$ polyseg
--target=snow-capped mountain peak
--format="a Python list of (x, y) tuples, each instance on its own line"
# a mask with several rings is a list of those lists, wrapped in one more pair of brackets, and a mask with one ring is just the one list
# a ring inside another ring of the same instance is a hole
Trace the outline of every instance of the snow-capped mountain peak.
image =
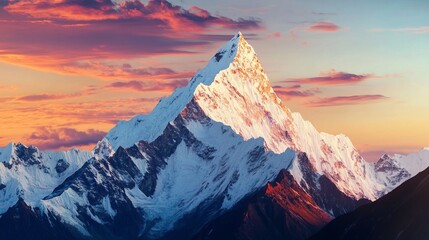
[(15, 143), (11, 142), (6, 146), (2, 148), (0, 148), (0, 162), (9, 162), (14, 151), (14, 149)]
[(391, 156), (384, 154), (377, 162), (373, 163), (376, 174), (377, 180), (387, 187), (380, 193), (383, 195), (389, 192), (411, 177), (414, 176), (429, 166), (429, 148), (424, 148), (417, 152), (406, 154), (408, 155), (399, 154), (395, 154)]
[(224, 69), (228, 68), (231, 63), (234, 59), (239, 49), (240, 42), (245, 41), (241, 33), (238, 33), (217, 52), (210, 60), (206, 67), (197, 72), (195, 76), (190, 81), (187, 86), (177, 89), (168, 97), (162, 98), (150, 114), (144, 115), (138, 115), (128, 121), (120, 121), (106, 136), (112, 147), (115, 151), (120, 146), (125, 147), (129, 147), (141, 140), (149, 141), (150, 142), (156, 139), (163, 131), (169, 122), (175, 119), (192, 99), (197, 88), (201, 84), (210, 85), (216, 75)]
[(91, 158), (92, 154), (88, 151), (82, 151), (75, 149), (57, 152), (51, 151), (42, 151), (33, 146), (27, 146), (21, 143), (10, 143), (5, 147), (0, 149), (0, 186), (4, 186), (0, 190), (0, 216), (9, 208), (16, 204), (19, 199), (23, 199), (27, 204), (33, 207), (40, 206), (41, 199), (48, 194), (58, 185), (82, 166), (84, 162)]
[[(206, 67), (197, 72), (186, 87), (177, 89), (168, 97), (162, 99), (150, 114), (137, 116), (129, 121), (122, 121), (107, 134), (106, 138), (114, 151), (120, 147), (130, 147), (142, 140), (151, 142), (161, 135), (168, 124), (172, 122), (179, 114), (185, 110), (190, 102), (194, 102), (205, 116), (214, 121), (230, 127), (237, 134), (245, 140), (261, 138), (266, 149), (279, 154), (289, 149), (307, 153), (308, 158), (318, 176), (325, 175), (343, 192), (356, 199), (364, 198), (375, 199), (381, 186), (377, 183), (374, 172), (358, 153), (349, 139), (345, 135), (334, 136), (318, 132), (311, 123), (304, 120), (299, 113), (293, 113), (283, 105), (281, 100), (275, 93), (256, 53), (252, 47), (239, 32), (210, 59)], [(303, 173), (296, 163), (292, 173), (300, 184), (305, 184), (302, 178)]]
[(279, 128), (272, 130), (268, 129), (271, 123), (285, 125), (288, 121), (283, 114), (278, 113), (289, 111), (280, 104), (281, 100), (275, 94), (253, 48), (244, 38), (242, 34), (238, 33), (218, 51), (210, 60), (206, 67), (196, 73), (187, 86), (175, 90), (169, 97), (162, 99), (149, 115), (139, 115), (128, 121), (122, 121), (108, 133), (106, 137), (115, 151), (119, 146), (128, 147), (141, 140), (152, 142), (161, 134), (164, 129), (185, 107), (193, 99), (210, 118), (230, 126), (245, 139), (263, 137), (269, 149), (279, 153), (287, 149), (289, 145), (280, 140), (285, 137), (285, 131), (275, 132)]

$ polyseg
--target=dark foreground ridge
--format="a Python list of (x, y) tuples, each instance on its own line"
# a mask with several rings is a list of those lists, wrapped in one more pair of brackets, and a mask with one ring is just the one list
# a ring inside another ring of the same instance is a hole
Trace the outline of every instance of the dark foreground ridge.
[(410, 179), (391, 192), (374, 202), (358, 208), (354, 211), (339, 217), (334, 220), (321, 230), (321, 231), (311, 238), (312, 240), (335, 239), (393, 239), (414, 240), (428, 239), (429, 233), (429, 223), (428, 219), (429, 213), (429, 168)]

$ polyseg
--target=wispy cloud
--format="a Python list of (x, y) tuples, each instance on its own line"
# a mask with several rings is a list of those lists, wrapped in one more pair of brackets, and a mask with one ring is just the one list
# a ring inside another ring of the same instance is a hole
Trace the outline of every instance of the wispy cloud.
[(270, 39), (280, 39), (282, 36), (281, 32), (273, 32), (269, 34), (268, 37)]
[(321, 12), (313, 11), (312, 14), (314, 15), (325, 16), (329, 15), (330, 16), (338, 15), (336, 13), (332, 12)]
[(152, 81), (163, 79), (168, 79), (189, 78), (195, 73), (191, 72), (177, 72), (171, 68), (161, 67), (134, 67), (130, 64), (114, 65), (100, 62), (92, 61), (87, 61), (85, 62), (73, 63), (64, 65), (60, 68), (65, 72), (72, 74), (76, 74), (83, 75), (92, 76), (103, 79), (144, 79)]
[(340, 30), (342, 28), (336, 24), (331, 22), (325, 21), (320, 21), (322, 22), (317, 22), (307, 27), (306, 30), (309, 31), (327, 32), (336, 32)]
[(44, 150), (49, 149), (55, 150), (64, 148), (77, 147), (93, 144), (102, 139), (106, 134), (106, 132), (94, 129), (90, 129), (83, 131), (72, 128), (62, 128), (54, 129), (50, 127), (40, 127), (34, 132), (28, 136), (27, 141), (32, 144), (37, 146)]
[(4, 103), (9, 102), (15, 99), (15, 97), (0, 97), (0, 103)]
[[(143, 97), (139, 98), (124, 98), (112, 100), (86, 101), (63, 102), (55, 101), (46, 101), (43, 105), (36, 102), (29, 101), (25, 102), (15, 102), (13, 107), (8, 109), (8, 115), (3, 115), (0, 119), (0, 125), (7, 126), (11, 128), (23, 128), (31, 126), (58, 126), (64, 123), (66, 126), (75, 125), (83, 125), (94, 124), (94, 121), (101, 123), (115, 124), (119, 120), (128, 119), (138, 114), (148, 113), (155, 105), (159, 101), (160, 97)], [(6, 110), (8, 106), (4, 106)], [(25, 121), (30, 119), (33, 121)]]
[(0, 84), (0, 90), (8, 90), (6, 91), (16, 90), (17, 88), (17, 86), (11, 85), (4, 85)]
[(311, 107), (327, 107), (334, 106), (353, 105), (371, 103), (382, 101), (387, 99), (389, 98), (383, 95), (353, 95), (351, 96), (341, 96), (322, 98), (310, 101), (307, 105)]
[(409, 32), (415, 34), (425, 34), (429, 33), (429, 26), (421, 26), (419, 27), (414, 27), (400, 28), (396, 28), (390, 29), (380, 28), (370, 29), (371, 32)]
[(73, 98), (82, 96), (82, 93), (77, 93), (73, 94), (42, 94), (28, 95), (15, 98), (14, 100), (21, 101), (27, 101), (31, 102), (42, 101), (57, 100), (62, 99)]
[(334, 69), (331, 70), (327, 72), (322, 72), (319, 77), (299, 78), (286, 80), (285, 82), (294, 83), (304, 84), (325, 85), (332, 85), (349, 84), (353, 84), (364, 81), (370, 78), (374, 77), (374, 75), (369, 74), (365, 74), (361, 75), (343, 72), (340, 72)]
[(188, 82), (188, 80), (183, 79), (181, 80), (177, 80), (165, 82), (155, 82), (139, 81), (135, 81), (137, 80), (132, 81), (114, 82), (106, 86), (107, 88), (116, 89), (132, 89), (130, 90), (145, 92), (154, 91), (171, 92), (176, 89), (176, 88), (185, 86)]
[(402, 32), (411, 32), (417, 34), (422, 34), (429, 33), (429, 26), (421, 26), (423, 27), (419, 27), (403, 28), (393, 29), (393, 31)]
[(306, 89), (302, 89), (302, 85), (296, 84), (298, 85), (286, 86), (273, 86), (273, 88), (276, 93), (276, 94), (285, 99), (300, 98), (304, 98), (309, 97), (317, 95), (316, 94), (321, 92), (320, 89), (316, 88)]
[(304, 46), (308, 44), (308, 42), (302, 39), (298, 34), (299, 31), (296, 29), (290, 29), (287, 34), (286, 38), (292, 41), (293, 42), (299, 43), (299, 44)]

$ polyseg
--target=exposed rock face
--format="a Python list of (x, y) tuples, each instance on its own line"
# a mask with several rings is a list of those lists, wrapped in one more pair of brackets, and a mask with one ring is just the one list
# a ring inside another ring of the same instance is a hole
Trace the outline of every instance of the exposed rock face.
[(319, 207), (309, 194), (305, 192), (287, 171), (283, 170), (272, 183), (270, 183), (256, 194), (245, 199), (239, 203), (232, 209), (214, 221), (206, 225), (193, 239), (304, 239), (310, 236), (330, 221), (332, 217)]
[(57, 173), (61, 173), (65, 171), (70, 165), (70, 164), (63, 159), (59, 159), (56, 164), (55, 169)]
[(309, 193), (314, 201), (323, 209), (332, 216), (335, 217), (349, 212), (360, 206), (370, 202), (369, 200), (365, 199), (356, 200), (348, 196), (339, 190), (331, 180), (324, 175), (318, 175), (314, 169), (309, 161), (306, 153), (299, 153), (298, 157), (300, 164), (299, 166), (301, 171), (303, 174), (303, 184), (305, 191)]

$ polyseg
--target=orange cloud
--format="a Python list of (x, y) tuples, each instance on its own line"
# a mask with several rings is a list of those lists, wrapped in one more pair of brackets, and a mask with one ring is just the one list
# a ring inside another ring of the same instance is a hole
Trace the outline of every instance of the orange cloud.
[[(26, 141), (23, 143), (28, 143), (47, 148), (48, 144), (52, 145), (53, 143), (37, 141), (34, 137), (30, 138), (31, 133), (41, 133), (40, 128), (49, 128), (56, 132), (63, 128), (73, 128), (79, 131), (88, 133), (88, 129), (93, 129), (95, 123), (98, 131), (105, 132), (111, 129), (120, 120), (125, 120), (139, 114), (145, 114), (151, 111), (161, 97), (154, 97), (122, 98), (111, 100), (101, 100), (101, 95), (95, 99), (89, 99), (83, 102), (83, 99), (77, 98), (71, 102), (66, 102), (55, 100), (39, 102), (40, 101), (11, 101), (2, 103), (2, 118), (0, 118), (0, 131), (2, 138), (0, 141), (0, 146), (5, 145), (11, 141)], [(88, 145), (83, 148), (89, 149), (94, 146)], [(65, 148), (65, 143), (62, 144)], [(69, 138), (67, 138), (71, 142)]]
[(189, 78), (195, 73), (191, 72), (177, 72), (170, 68), (154, 67), (143, 68), (141, 67), (136, 68), (130, 65), (131, 64), (113, 65), (99, 62), (89, 61), (82, 63), (76, 63), (65, 65), (59, 67), (62, 71), (70, 74), (83, 75), (91, 76), (103, 79), (137, 79), (141, 78), (148, 79), (148, 78), (152, 81), (164, 79), (168, 79)]
[(321, 73), (321, 76), (318, 77), (304, 78), (291, 79), (284, 82), (290, 82), (303, 84), (326, 85), (354, 84), (363, 81), (376, 76), (369, 74), (365, 74), (361, 75), (343, 72), (339, 72), (334, 69), (331, 70), (325, 73)]
[(307, 105), (311, 107), (329, 107), (334, 106), (353, 105), (370, 103), (377, 102), (384, 100), (385, 100), (389, 97), (387, 97), (383, 95), (354, 95), (352, 96), (340, 96), (334, 97), (322, 98), (309, 102)]
[(156, 91), (167, 92), (171, 92), (175, 90), (177, 88), (185, 86), (188, 82), (188, 80), (182, 79), (183, 80), (178, 80), (167, 82), (156, 82), (138, 81), (116, 82), (111, 83), (106, 86), (107, 88), (116, 89), (130, 89), (135, 91), (144, 92)]
[(73, 98), (82, 96), (82, 93), (77, 93), (73, 94), (44, 94), (28, 95), (16, 98), (13, 100), (22, 101), (28, 101), (33, 102), (42, 101), (57, 100), (62, 99)]
[(308, 89), (302, 89), (301, 85), (297, 84), (298, 85), (286, 86), (287, 87), (281, 86), (273, 86), (273, 88), (277, 95), (278, 95), (282, 98), (286, 99), (299, 98), (305, 98), (313, 96), (321, 92), (320, 89), (316, 88)]
[(103, 138), (106, 134), (106, 132), (94, 129), (90, 129), (83, 131), (77, 130), (73, 128), (60, 128), (56, 129), (49, 127), (40, 127), (34, 132), (29, 135), (26, 140), (31, 144), (36, 146), (43, 150), (56, 150), (73, 147), (80, 147), (89, 145), (93, 145)]
[(317, 22), (311, 25), (306, 28), (307, 31), (311, 31), (328, 32), (336, 32), (340, 30), (340, 27), (332, 22), (323, 21), (321, 22)]

